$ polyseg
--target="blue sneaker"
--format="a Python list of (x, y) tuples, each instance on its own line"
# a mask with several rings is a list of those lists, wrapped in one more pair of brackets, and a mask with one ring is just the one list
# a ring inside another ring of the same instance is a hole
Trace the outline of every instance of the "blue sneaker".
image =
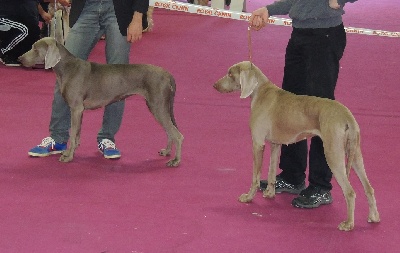
[(117, 159), (121, 157), (121, 155), (120, 151), (116, 148), (115, 143), (108, 139), (102, 139), (98, 144), (98, 148), (101, 153), (103, 154), (104, 158), (109, 159)]
[(29, 150), (28, 155), (34, 157), (45, 157), (53, 154), (57, 154), (61, 153), (65, 150), (67, 149), (67, 143), (56, 143), (53, 138), (49, 137), (45, 137), (39, 145)]

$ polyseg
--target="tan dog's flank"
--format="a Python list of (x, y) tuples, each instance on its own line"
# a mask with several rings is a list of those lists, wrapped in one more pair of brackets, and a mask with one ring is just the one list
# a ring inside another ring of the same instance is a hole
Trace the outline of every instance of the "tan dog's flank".
[[(365, 171), (360, 145), (360, 132), (359, 127), (354, 117), (348, 109), (337, 101), (312, 96), (296, 95), (280, 88), (275, 85), (251, 62), (245, 61), (236, 64), (229, 68), (228, 74), (216, 82), (214, 86), (219, 92), (224, 93), (241, 90), (241, 98), (252, 97), (251, 106), (250, 126), (253, 143), (253, 177), (251, 187), (249, 192), (240, 196), (239, 202), (250, 202), (254, 197), (260, 184), (260, 179), (262, 166), (265, 141), (269, 141), (271, 148), (271, 154), (268, 175), (268, 187), (263, 193), (264, 197), (271, 198), (275, 196), (276, 173), (280, 152), (281, 145), (294, 143), (313, 136), (319, 136), (323, 141), (325, 155), (328, 165), (342, 190), (347, 204), (347, 219), (339, 224), (338, 229), (346, 231), (353, 229), (354, 225), (355, 193), (348, 178), (352, 166), (363, 186), (369, 203), (369, 209), (368, 222), (379, 222), (380, 220), (373, 189), (370, 184)], [(346, 156), (348, 160), (346, 165)]]
[(85, 61), (75, 57), (62, 45), (52, 38), (47, 37), (35, 42), (31, 50), (18, 58), (25, 67), (31, 67), (38, 62), (45, 62), (45, 69), (52, 68), (56, 75), (61, 94), (71, 109), (71, 135), (69, 148), (63, 152), (60, 161), (67, 162), (72, 161), (75, 150), (79, 144), (83, 110), (88, 109), (96, 109), (136, 94), (143, 96), (150, 111), (166, 132), (168, 140), (167, 147), (158, 153), (163, 156), (169, 156), (174, 143), (176, 149), (174, 158), (167, 162), (167, 166), (178, 166), (181, 160), (181, 148), (183, 140), (183, 136), (179, 131), (176, 124), (173, 111), (174, 99), (176, 87), (174, 77), (165, 70), (157, 66), (146, 64), (99, 64)]

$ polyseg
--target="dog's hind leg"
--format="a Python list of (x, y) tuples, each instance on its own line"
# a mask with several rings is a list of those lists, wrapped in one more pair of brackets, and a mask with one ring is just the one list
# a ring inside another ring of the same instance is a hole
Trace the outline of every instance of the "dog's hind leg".
[(161, 149), (158, 153), (162, 156), (169, 156), (172, 148), (172, 144), (174, 143), (176, 148), (175, 153), (176, 153), (174, 158), (167, 162), (167, 167), (174, 167), (178, 166), (181, 160), (181, 148), (183, 140), (183, 136), (176, 127), (174, 123), (175, 119), (172, 118), (173, 113), (171, 113), (172, 107), (164, 98), (163, 101), (159, 101), (155, 102), (147, 100), (146, 101), (149, 109), (157, 121), (159, 122), (166, 132), (168, 140), (167, 142), (167, 146), (165, 149)]
[[(332, 169), (335, 171), (333, 174), (342, 190), (346, 201), (347, 207), (347, 220), (344, 221), (339, 224), (338, 228), (339, 230), (348, 231), (352, 230), (354, 227), (354, 221), (355, 199), (356, 195), (354, 191), (354, 190), (351, 185), (345, 172), (344, 166), (339, 169)], [(334, 165), (333, 168), (335, 168), (336, 167)]]
[(361, 153), (360, 147), (358, 146), (355, 152), (355, 156), (353, 162), (353, 167), (363, 186), (366, 196), (368, 200), (369, 208), (368, 222), (379, 222), (380, 220), (379, 214), (377, 209), (376, 200), (374, 194), (374, 190), (370, 184), (365, 171), (362, 154)]
[[(332, 137), (331, 141), (324, 141), (324, 149), (325, 155), (328, 165), (342, 190), (346, 201), (347, 207), (347, 219), (339, 224), (338, 229), (346, 231), (352, 230), (354, 227), (354, 221), (355, 199), (356, 195), (350, 183), (346, 172), (345, 157), (345, 152), (342, 146), (338, 142), (332, 141), (337, 137)], [(326, 145), (327, 142), (331, 145)]]

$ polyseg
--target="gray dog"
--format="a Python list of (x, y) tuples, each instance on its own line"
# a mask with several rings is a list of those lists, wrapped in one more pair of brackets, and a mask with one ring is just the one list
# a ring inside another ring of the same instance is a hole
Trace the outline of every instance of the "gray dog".
[(71, 110), (71, 135), (69, 148), (63, 152), (60, 161), (69, 163), (73, 158), (74, 152), (79, 144), (83, 110), (88, 109), (96, 109), (126, 98), (132, 95), (138, 94), (144, 97), (150, 111), (166, 131), (168, 139), (167, 147), (158, 153), (163, 156), (169, 156), (174, 142), (176, 149), (176, 156), (168, 162), (167, 166), (178, 166), (181, 160), (181, 148), (183, 140), (183, 136), (177, 128), (173, 112), (173, 105), (176, 88), (173, 76), (165, 70), (156, 66), (145, 64), (99, 64), (85, 61), (75, 57), (67, 51), (65, 47), (52, 38), (43, 38), (35, 43), (31, 50), (22, 55), (19, 59), (24, 66), (31, 67), (40, 62), (45, 62), (45, 69), (52, 68), (56, 74), (61, 93)]
[[(325, 156), (332, 172), (343, 192), (347, 205), (347, 220), (339, 224), (338, 229), (346, 231), (353, 229), (354, 225), (355, 193), (348, 179), (351, 167), (353, 167), (363, 186), (369, 203), (369, 209), (368, 222), (379, 222), (380, 220), (373, 189), (370, 184), (365, 171), (360, 145), (360, 132), (358, 124), (349, 110), (337, 101), (318, 97), (297, 95), (283, 90), (273, 84), (255, 65), (247, 61), (236, 64), (229, 68), (228, 74), (215, 83), (214, 88), (223, 93), (241, 90), (241, 98), (252, 97), (250, 125), (253, 143), (253, 178), (251, 187), (249, 192), (240, 196), (239, 201), (244, 202), (250, 202), (254, 197), (260, 183), (260, 179), (265, 141), (269, 141), (271, 148), (271, 153), (268, 177), (268, 188), (263, 192), (264, 197), (273, 198), (275, 194), (276, 172), (281, 145), (285, 145), (297, 142), (313, 136), (319, 136), (323, 140)], [(345, 161), (346, 155), (348, 159), (347, 166)]]

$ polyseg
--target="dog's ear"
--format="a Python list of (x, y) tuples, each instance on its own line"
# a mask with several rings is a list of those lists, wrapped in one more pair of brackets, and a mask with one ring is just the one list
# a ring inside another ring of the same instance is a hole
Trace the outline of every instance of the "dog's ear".
[(258, 83), (256, 76), (252, 70), (253, 69), (248, 69), (244, 70), (241, 70), (240, 73), (240, 77), (241, 93), (240, 98), (246, 98), (251, 95), (255, 88), (257, 87)]
[(48, 69), (53, 67), (60, 61), (61, 57), (60, 53), (55, 41), (53, 42), (55, 43), (49, 43), (45, 57), (45, 69)]

